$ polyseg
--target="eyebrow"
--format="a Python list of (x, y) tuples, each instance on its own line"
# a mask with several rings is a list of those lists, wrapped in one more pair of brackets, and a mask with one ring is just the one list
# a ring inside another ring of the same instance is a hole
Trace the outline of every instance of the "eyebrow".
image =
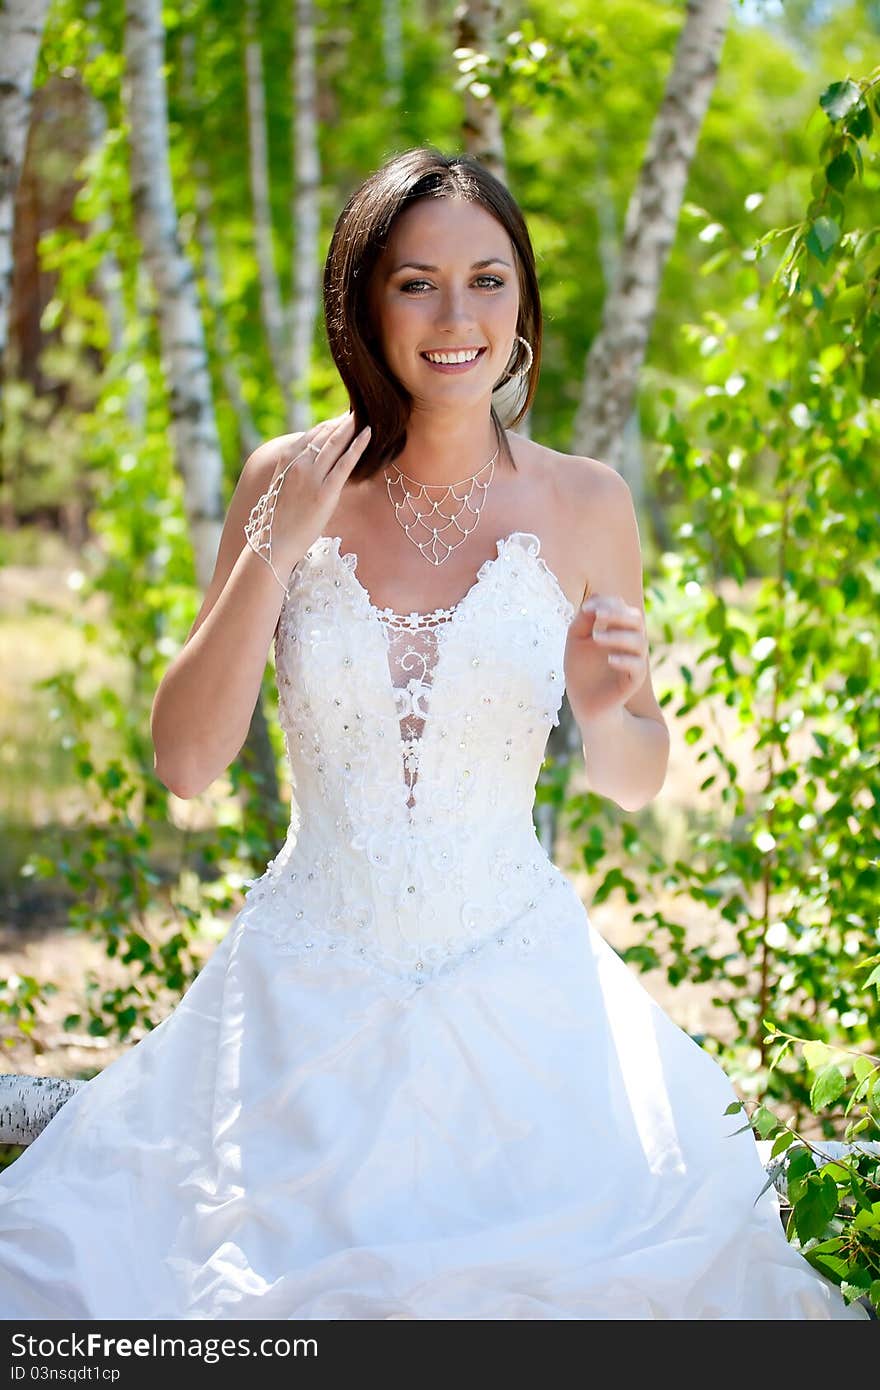
[[(423, 263), (407, 262), (399, 265), (389, 272), (389, 276), (395, 274), (401, 270), (408, 268), (424, 271), (435, 272), (439, 271), (439, 267)], [(472, 264), (471, 269), (482, 268), (494, 264), (500, 264), (512, 268), (506, 260), (496, 257), (492, 257), (476, 261)]]

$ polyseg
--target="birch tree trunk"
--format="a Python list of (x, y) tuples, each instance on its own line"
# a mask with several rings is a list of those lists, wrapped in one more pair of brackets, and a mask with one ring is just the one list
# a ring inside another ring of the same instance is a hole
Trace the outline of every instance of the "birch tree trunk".
[[(114, 254), (109, 251), (103, 254), (95, 269), (94, 278), (97, 294), (106, 314), (111, 355), (116, 356), (123, 351), (125, 328), (125, 307), (122, 289), (122, 270)], [(146, 426), (147, 407), (146, 394), (141, 384), (141, 378), (137, 375), (130, 383), (125, 395), (126, 416), (136, 439)], [(97, 156), (105, 140), (108, 122), (104, 105), (93, 97), (89, 102), (88, 115), (89, 141), (93, 155)], [(101, 46), (94, 36), (99, 32), (100, 16), (100, 0), (87, 0), (84, 10), (87, 19), (91, 24), (93, 37), (89, 47), (89, 59), (92, 63), (101, 55)], [(110, 229), (109, 215), (101, 211), (95, 218), (94, 228), (100, 234)]]
[(23, 165), (32, 104), (34, 75), (49, 7), (49, 0), (6, 0), (0, 11), (0, 365), (5, 357), (8, 339), (13, 266), (13, 238), (15, 199)]
[(275, 264), (265, 103), (262, 50), (257, 0), (246, 0), (244, 17), (245, 29), (245, 56), (249, 149), (249, 169), (256, 254), (259, 274), (261, 312), (272, 366), (282, 392), (286, 421), (292, 419), (293, 409), (287, 369), (287, 350), (282, 296)]
[(383, 100), (388, 110), (399, 111), (403, 98), (404, 66), (404, 44), (401, 5), (401, 0), (381, 0), (381, 33), (384, 64), (384, 79)]
[(296, 0), (293, 55), (291, 66), (291, 89), (294, 95), (292, 144), (293, 160), (290, 224), (294, 235), (292, 293), (289, 313), (290, 367), (293, 401), (290, 429), (305, 430), (312, 424), (310, 381), (312, 349), (319, 306), (319, 251), (321, 169), (318, 137), (317, 88), (315, 56), (315, 7), (311, 0)]
[(196, 233), (202, 257), (202, 266), (206, 295), (212, 307), (214, 347), (224, 390), (232, 407), (237, 427), (239, 452), (242, 457), (250, 455), (263, 441), (245, 396), (233, 346), (227, 331), (224, 304), (224, 293), (221, 262), (213, 225), (214, 205), (210, 187), (210, 173), (203, 160), (197, 157), (194, 161), (193, 172), (196, 183), (195, 198), (197, 224)]
[[(638, 428), (631, 428), (639, 378), (656, 310), (663, 272), (676, 231), (689, 171), (718, 72), (729, 15), (729, 0), (690, 0), (661, 106), (658, 111), (637, 183), (628, 205), (620, 254), (603, 308), (601, 325), (587, 356), (581, 399), (574, 423), (571, 453), (599, 459), (625, 474), (625, 444), (638, 438)], [(564, 766), (581, 753), (582, 740), (568, 701), (564, 698), (558, 724), (550, 732), (547, 753)], [(556, 842), (556, 808), (546, 806), (541, 838), (549, 852)]]
[(587, 356), (581, 400), (573, 428), (572, 449), (621, 470), (623, 433), (634, 406), (640, 374), (654, 318), (663, 272), (676, 231), (688, 175), (717, 76), (729, 15), (729, 0), (688, 0), (686, 19), (680, 35), (664, 98), (658, 111), (641, 171), (627, 210), (621, 250), (613, 284), (604, 304), (601, 325)]
[[(213, 572), (224, 518), (221, 451), (215, 418), (203, 326), (193, 272), (181, 248), (170, 171), (161, 0), (126, 0), (125, 44), (127, 72), (124, 90), (131, 136), (132, 193), (137, 228), (155, 295), (163, 369), (168, 389), (176, 463), (184, 482), (184, 502), (194, 550), (197, 583), (204, 592)], [(277, 813), (277, 775), (261, 700), (257, 700), (241, 757), (244, 765), (261, 773), (265, 797), (274, 799), (271, 809)]]
[[(463, 124), (464, 143), (468, 153), (474, 156), (502, 181), (506, 181), (506, 166), (502, 128), (497, 106), (490, 92), (478, 81), (475, 92), (469, 84), (465, 90), (465, 112)], [(456, 10), (456, 22), (455, 49), (469, 49), (493, 58), (498, 56), (497, 37), (503, 8), (501, 0), (470, 0)]]
[[(498, 108), (489, 84), (477, 82), (466, 87), (463, 126), (463, 141), (466, 152), (476, 158), (492, 173), (504, 183), (507, 177), (503, 134)], [(469, 50), (493, 57), (498, 57), (498, 33), (502, 10), (501, 0), (470, 0), (456, 10), (455, 50)], [(494, 394), (494, 404), (502, 421), (506, 422), (513, 418), (522, 393), (522, 382), (514, 378)], [(529, 410), (516, 429), (525, 438), (530, 438), (531, 423)]]
[[(206, 293), (212, 309), (215, 351), (224, 388), (233, 410), (238, 430), (240, 454), (245, 457), (254, 452), (262, 440), (243, 392), (241, 378), (226, 328), (222, 272), (217, 243), (213, 228), (213, 200), (211, 190), (211, 174), (202, 156), (196, 151), (193, 158), (198, 241), (202, 256), (202, 264)], [(195, 73), (195, 35), (190, 31), (181, 36), (181, 94), (184, 106), (193, 122), (197, 120), (197, 107)]]
[(69, 1098), (87, 1083), (79, 1079), (69, 1080), (52, 1077), (35, 1077), (3, 1073), (0, 1077), (0, 1143), (27, 1146), (35, 1140)]
[(125, 49), (127, 69), (123, 89), (130, 131), (132, 192), (136, 226), (155, 296), (162, 365), (167, 386), (176, 461), (183, 477), (185, 505), (194, 547), (197, 582), (203, 590), (207, 587), (216, 557), (223, 520), (221, 452), (214, 413), (204, 334), (193, 271), (181, 248), (170, 171), (161, 0), (126, 0)]

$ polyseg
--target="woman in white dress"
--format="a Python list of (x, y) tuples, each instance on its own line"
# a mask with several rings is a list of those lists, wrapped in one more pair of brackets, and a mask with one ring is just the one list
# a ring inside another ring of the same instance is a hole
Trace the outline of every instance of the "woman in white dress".
[(664, 783), (669, 736), (651, 684), (637, 527), (628, 486), (600, 461), (562, 455), (503, 428), (493, 393), (521, 387), (517, 424), (535, 396), (542, 322), (533, 252), (522, 215), (505, 187), (474, 160), (417, 148), (392, 159), (353, 193), (334, 230), (324, 278), (326, 333), (354, 412), (264, 444), (247, 460), (230, 506), (214, 575), (195, 625), (158, 689), (151, 718), (158, 777), (181, 797), (198, 796), (242, 748), (274, 635), (279, 706), (294, 791), (289, 834), (181, 1004), (155, 1030), (75, 1094), (0, 1180), (0, 1314), (6, 1318), (563, 1319), (864, 1319), (787, 1241), (752, 1138), (724, 1113), (736, 1095), (721, 1068), (661, 1010), (593, 927), (573, 886), (542, 850), (532, 822), (535, 783), (565, 687), (582, 734), (590, 785), (630, 812), (647, 804)]

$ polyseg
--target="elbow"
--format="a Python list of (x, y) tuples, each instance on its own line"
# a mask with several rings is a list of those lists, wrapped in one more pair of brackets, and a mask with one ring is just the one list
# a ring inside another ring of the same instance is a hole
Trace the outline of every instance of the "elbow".
[(212, 779), (197, 775), (192, 765), (183, 765), (180, 760), (169, 760), (161, 755), (154, 735), (154, 774), (159, 782), (180, 799), (189, 800), (201, 794)]
[[(163, 757), (158, 750), (154, 739), (154, 775), (169, 791), (182, 800), (189, 800), (199, 796), (221, 775), (233, 759), (228, 757), (221, 760), (219, 764), (216, 760), (216, 749), (203, 750), (205, 756), (200, 759), (192, 755), (199, 750), (190, 749), (188, 757)], [(239, 750), (244, 742), (243, 738), (236, 746)]]
[(199, 795), (205, 789), (192, 780), (180, 775), (180, 770), (172, 770), (160, 767), (158, 758), (154, 758), (154, 773), (157, 778), (167, 790), (179, 798), (185, 800), (191, 799)]
[(175, 744), (164, 735), (169, 731), (163, 732), (155, 703), (151, 714), (150, 727), (154, 758), (154, 774), (159, 782), (169, 791), (179, 798), (185, 800), (191, 799), (199, 795), (209, 783), (194, 774), (195, 770), (189, 762), (185, 763), (180, 757), (175, 755)]

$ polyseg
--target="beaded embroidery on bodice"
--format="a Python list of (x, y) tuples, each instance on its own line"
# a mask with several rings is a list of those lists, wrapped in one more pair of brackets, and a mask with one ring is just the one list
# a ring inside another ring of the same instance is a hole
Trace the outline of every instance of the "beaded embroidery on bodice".
[(518, 946), (530, 947), (527, 920), (545, 917), (548, 891), (577, 896), (537, 840), (532, 816), (535, 788), (550, 728), (558, 722), (564, 687), (563, 662), (567, 631), (575, 610), (541, 555), (539, 537), (519, 530), (497, 541), (496, 555), (482, 564), (470, 589), (453, 608), (404, 615), (376, 607), (356, 575), (357, 555), (340, 552), (340, 537), (322, 536), (314, 542), (293, 572), (275, 640), (280, 716), (294, 789), (291, 824), (284, 847), (248, 895), (246, 911), (256, 929), (270, 930), (284, 951), (337, 950), (419, 983), (489, 940), (506, 941), (515, 922)]

